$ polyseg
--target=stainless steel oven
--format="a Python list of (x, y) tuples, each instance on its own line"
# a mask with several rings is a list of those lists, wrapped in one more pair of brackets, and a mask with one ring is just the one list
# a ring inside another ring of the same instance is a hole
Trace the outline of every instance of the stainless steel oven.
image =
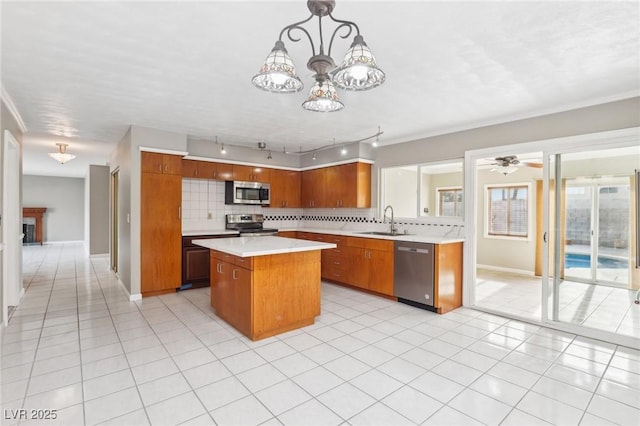
[(278, 230), (266, 228), (263, 227), (264, 217), (262, 214), (227, 214), (225, 217), (225, 228), (229, 230), (235, 230), (239, 232), (240, 236), (277, 236)]

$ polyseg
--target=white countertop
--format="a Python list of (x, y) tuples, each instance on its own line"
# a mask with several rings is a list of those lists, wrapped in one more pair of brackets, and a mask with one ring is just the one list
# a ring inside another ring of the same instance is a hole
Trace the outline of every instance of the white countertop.
[(279, 231), (295, 231), (326, 234), (333, 235), (340, 235), (353, 237), (372, 238), (399, 241), (438, 244), (444, 244), (464, 242), (464, 238), (456, 237), (437, 236), (417, 235), (410, 235), (400, 234), (392, 236), (365, 234), (361, 233), (366, 231), (341, 230), (317, 228), (291, 228), (289, 229), (279, 229)]
[[(300, 227), (298, 228), (293, 228), (279, 229), (279, 231), (296, 231), (327, 234), (334, 235), (340, 235), (354, 237), (383, 239), (386, 240), (414, 242), (422, 243), (441, 244), (464, 242), (464, 238), (458, 237), (437, 236), (402, 234), (391, 236), (364, 234), (365, 230), (343, 230), (324, 228), (308, 228)], [(207, 230), (190, 230), (182, 232), (182, 236), (201, 236), (214, 235), (218, 236), (225, 235), (234, 236), (239, 234), (237, 231), (221, 229), (213, 230), (209, 229)]]
[(210, 236), (217, 235), (237, 235), (240, 233), (234, 230), (220, 229), (210, 229), (206, 230), (182, 230), (182, 236), (205, 236), (212, 235)]
[(241, 257), (248, 257), (307, 251), (336, 248), (335, 244), (271, 236), (257, 236), (255, 237), (241, 237), (227, 238), (205, 239), (194, 241), (193, 243), (200, 246)]

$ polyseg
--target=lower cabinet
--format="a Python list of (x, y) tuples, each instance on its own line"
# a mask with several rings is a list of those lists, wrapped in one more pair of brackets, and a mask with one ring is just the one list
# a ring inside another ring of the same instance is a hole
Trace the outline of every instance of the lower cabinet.
[(246, 335), (251, 334), (251, 291), (252, 277), (251, 270), (234, 264), (235, 256), (233, 256), (218, 252), (212, 250), (210, 255), (211, 267), (211, 304), (214, 308), (218, 316), (234, 326), (239, 331)]
[(393, 267), (394, 245), (393, 241), (365, 238), (349, 237), (347, 243), (350, 261), (349, 276), (349, 283), (358, 287), (389, 296), (393, 296)]
[(211, 304), (217, 315), (252, 340), (258, 340), (314, 323), (315, 317), (320, 314), (320, 250), (247, 257), (239, 257), (211, 250)]
[[(298, 231), (295, 238), (333, 243), (338, 246), (334, 249), (323, 250), (321, 258), (321, 278), (359, 288), (382, 295), (394, 297), (394, 241), (371, 238), (351, 237)], [(434, 310), (439, 313), (444, 313), (462, 306), (462, 242), (443, 244), (434, 244), (434, 262), (433, 275), (424, 279), (433, 282)]]
[(298, 232), (297, 238), (337, 244), (336, 249), (322, 250), (321, 273), (322, 278), (360, 288), (388, 296), (393, 296), (393, 266), (394, 246), (392, 241), (369, 238), (363, 238), (304, 232)]

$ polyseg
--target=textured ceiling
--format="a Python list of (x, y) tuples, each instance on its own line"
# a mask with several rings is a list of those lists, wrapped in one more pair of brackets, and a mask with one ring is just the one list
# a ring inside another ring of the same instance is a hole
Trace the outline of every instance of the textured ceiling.
[[(313, 148), (331, 143), (357, 140), (383, 129), (381, 144), (398, 143), (426, 136), (635, 96), (640, 92), (639, 2), (496, 2), (358, 1), (338, 0), (334, 17), (355, 21), (387, 76), (386, 84), (367, 92), (338, 92), (346, 107), (340, 112), (324, 114), (305, 111), (300, 107), (313, 81), (305, 66), (311, 52), (307, 41), (284, 41), (306, 87), (299, 94), (279, 95), (258, 91), (249, 83), (273, 45), (281, 28), (308, 15), (305, 0), (278, 2), (262, 1), (144, 2), (2, 2), (2, 86), (13, 100), (28, 129), (24, 149), (24, 173), (84, 176), (87, 162), (104, 165), (112, 148), (131, 124), (173, 131), (195, 137), (253, 146), (265, 140), (270, 148)], [(55, 141), (66, 138), (77, 159), (61, 167), (42, 154), (55, 151)], [(339, 62), (349, 43), (339, 39), (334, 47), (334, 59)], [(317, 24), (307, 28), (315, 35)]]

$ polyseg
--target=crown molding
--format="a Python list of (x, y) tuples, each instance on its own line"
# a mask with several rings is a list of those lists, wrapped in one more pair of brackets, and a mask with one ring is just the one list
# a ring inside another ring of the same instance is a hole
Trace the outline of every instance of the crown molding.
[(1, 92), (2, 102), (6, 105), (8, 109), (16, 121), (22, 133), (26, 133), (27, 129), (25, 124), (11, 97), (6, 90), (4, 86), (1, 86)]

